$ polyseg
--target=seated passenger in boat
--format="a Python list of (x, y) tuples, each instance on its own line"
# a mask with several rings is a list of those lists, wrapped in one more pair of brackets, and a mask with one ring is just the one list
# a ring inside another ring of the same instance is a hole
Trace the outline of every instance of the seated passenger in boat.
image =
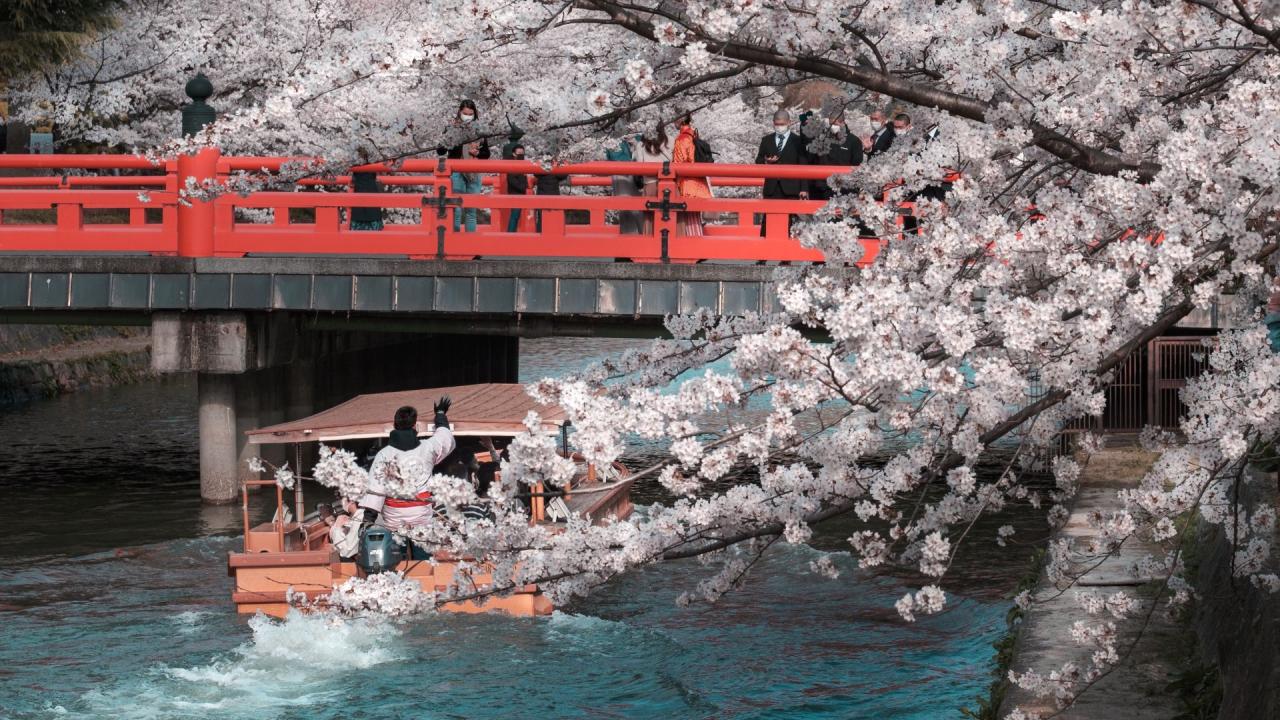
[(494, 514), (486, 494), (494, 473), (489, 472), (486, 479), (482, 473), (486, 465), (496, 465), (496, 463), (481, 463), (473, 450), (460, 446), (439, 466), (438, 471), (442, 474), (469, 480), (476, 492), (478, 498), (477, 502), (463, 505), (458, 509), (467, 519), (493, 519)]
[[(488, 491), (494, 479), (498, 463), (492, 461), (483, 463), (476, 461), (474, 471), (469, 475), (477, 496), (477, 501), (466, 505), (461, 509), (464, 516), (472, 520), (486, 519), (493, 520), (495, 516), (492, 500), (488, 496)], [(491, 440), (488, 447), (492, 448)], [(495, 452), (491, 457), (497, 457)]]
[[(394, 417), (394, 428), (389, 435), (389, 444), (375, 456), (370, 472), (370, 487), (359, 503), (360, 527), (367, 526), (381, 513), (381, 524), (393, 531), (402, 531), (426, 521), (434, 512), (429, 492), (425, 484), (431, 472), (417, 472), (417, 491), (414, 499), (387, 498), (386, 484), (388, 471), (393, 462), (397, 465), (416, 463), (422, 468), (433, 469), (455, 448), (455, 440), (446, 415), (450, 405), (450, 400), (446, 395), (435, 404), (434, 434), (425, 440), (419, 438), (416, 431), (417, 413), (416, 408), (405, 406), (397, 410)], [(412, 550), (414, 559), (425, 559), (425, 554), (416, 547)]]
[(481, 485), (478, 480), (476, 486), (477, 502), (466, 504), (461, 509), (462, 514), (469, 520), (493, 520), (495, 516), (491, 500), (487, 496), (488, 485)]
[(359, 550), (359, 527), (360, 523), (354, 520), (353, 516), (358, 510), (356, 503), (343, 497), (340, 512), (335, 513), (331, 506), (322, 504), (319, 509), (321, 517), (329, 528), (328, 536), (331, 544), (338, 552), (341, 560), (350, 561), (356, 556)]
[[(500, 450), (496, 447), (493, 437), (484, 436), (480, 440), (481, 446), (488, 452), (488, 460), (478, 463), (475, 480), (477, 495), (485, 499), (483, 508), (488, 512), (487, 517), (493, 518), (492, 500), (488, 499), (488, 490), (497, 480), (502, 461), (510, 459), (509, 447), (504, 447)], [(526, 513), (531, 512), (531, 500), (527, 493), (517, 497), (522, 504)]]
[(474, 451), (466, 447), (459, 445), (437, 465), (436, 473), (464, 479), (469, 479), (480, 469), (480, 464)]

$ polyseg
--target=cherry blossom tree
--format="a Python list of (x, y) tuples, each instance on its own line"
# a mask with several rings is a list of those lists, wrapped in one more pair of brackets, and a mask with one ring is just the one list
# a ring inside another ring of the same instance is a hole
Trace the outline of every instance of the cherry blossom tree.
[[(337, 168), (364, 160), (389, 160), (435, 153), (436, 147), (486, 137), (493, 141), (505, 136), (511, 124), (528, 129), (533, 148), (599, 159), (605, 139), (648, 126), (660, 116), (670, 122), (676, 100), (682, 109), (697, 110), (732, 98), (737, 89), (762, 88), (765, 96), (797, 74), (768, 70), (697, 73), (658, 91), (649, 64), (630, 60), (640, 42), (630, 33), (556, 3), (411, 0), (404, 2), (293, 0), (250, 7), (226, 0), (210, 3), (140, 0), (129, 4), (117, 29), (103, 32), (81, 62), (28, 78), (11, 89), (15, 104), (32, 115), (53, 116), (65, 138), (135, 150), (171, 153), (188, 146), (177, 141), (176, 111), (186, 100), (183, 85), (197, 71), (213, 79), (219, 119), (195, 144), (215, 143), (227, 153), (320, 156)], [(734, 123), (710, 131), (715, 136), (740, 136), (752, 111), (731, 101), (722, 112), (699, 115), (710, 123), (728, 115)], [(463, 129), (451, 123), (461, 97), (480, 100), (480, 122)], [(679, 71), (677, 52), (668, 63)]]
[[(969, 532), (977, 518), (1020, 501), (1043, 507), (1051, 524), (1063, 522), (1081, 470), (1075, 458), (1054, 461), (1055, 488), (1041, 492), (1024, 483), (1022, 460), (1055, 443), (1071, 419), (1103, 413), (1109, 376), (1133, 351), (1228, 294), (1222, 316), (1239, 327), (1217, 337), (1208, 373), (1189, 385), (1179, 444), (1154, 431), (1144, 437), (1165, 451), (1139, 490), (1123, 494), (1115, 515), (1096, 519), (1101, 539), (1091, 548), (1050, 547), (1048, 576), (1070, 582), (1074, 553), (1105, 556), (1139, 535), (1163, 542), (1169, 553), (1148, 561), (1164, 575), (1162, 604), (1187, 599), (1179, 552), (1190, 516), (1234, 529), (1237, 575), (1275, 592), (1280, 581), (1267, 570), (1276, 508), (1239, 503), (1251, 449), (1273, 445), (1280, 432), (1280, 365), (1257, 326), (1280, 228), (1280, 4), (1261, 0), (957, 0), (577, 0), (398, 0), (394, 2), (291, 0), (255, 6), (209, 0), (133, 3), (118, 31), (103, 36), (86, 61), (19, 86), (22, 99), (55, 101), (63, 130), (94, 141), (170, 152), (178, 88), (194, 69), (215, 78), (222, 117), (201, 139), (234, 152), (299, 153), (337, 162), (414, 156), (474, 135), (501, 136), (509, 120), (584, 156), (597, 157), (601, 142), (681, 108), (699, 108), (704, 134), (730, 138), (742, 160), (756, 121), (781, 104), (777, 87), (819, 78), (841, 89), (818, 117), (842, 114), (860, 129), (868, 102), (909, 111), (917, 129), (937, 124), (936, 140), (911, 131), (851, 176), (832, 179), (841, 192), (799, 235), (826, 254), (827, 265), (779, 271), (780, 316), (669, 318), (671, 337), (567, 379), (538, 381), (529, 391), (567, 409), (587, 459), (607, 467), (634, 436), (668, 443), (670, 459), (644, 471), (680, 499), (601, 527), (572, 518), (563, 533), (530, 526), (510, 500), (521, 487), (562, 485), (572, 472), (549, 438), (528, 434), (515, 442), (491, 520), (469, 521), (450, 509), (414, 537), (494, 564), (492, 588), (451, 587), (435, 603), (538, 583), (557, 601), (582, 594), (630, 568), (663, 560), (721, 555), (686, 601), (713, 600), (739, 584), (772, 543), (802, 543), (826, 519), (854, 515), (869, 523), (848, 540), (864, 568), (900, 563), (919, 571), (919, 587), (896, 603), (907, 620), (945, 608), (944, 577), (961, 541), (1005, 543), (1011, 527), (985, 539)], [(1078, 626), (1073, 639), (1091, 649), (1080, 663), (1014, 679), (1065, 705), (1124, 657), (1113, 622), (1142, 604), (1120, 593), (1080, 596), (1086, 609), (1108, 619)], [(920, 198), (918, 234), (892, 234), (874, 265), (857, 270), (859, 226), (892, 227), (893, 203), (939, 183), (943, 167), (962, 173), (942, 202)], [(355, 607), (429, 607), (382, 578), (376, 588), (343, 588), (340, 602)], [(317, 480), (346, 489), (376, 483), (338, 450), (314, 469)], [(997, 443), (1010, 443), (1016, 458), (999, 477), (978, 476), (975, 465)], [(482, 122), (465, 132), (448, 123), (459, 96), (481, 100)], [(449, 508), (473, 500), (466, 484), (437, 476), (433, 489)], [(751, 468), (759, 480), (724, 486), (716, 481)], [(744, 411), (758, 397), (768, 411)]]

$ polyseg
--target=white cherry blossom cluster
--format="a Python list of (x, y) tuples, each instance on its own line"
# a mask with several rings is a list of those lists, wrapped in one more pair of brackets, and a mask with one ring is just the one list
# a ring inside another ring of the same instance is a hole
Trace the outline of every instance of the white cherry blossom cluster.
[(297, 476), (293, 470), (289, 468), (288, 463), (285, 464), (276, 469), (274, 473), (274, 478), (276, 482), (281, 488), (288, 489), (293, 489), (297, 480)]
[(914, 622), (916, 618), (916, 613), (927, 614), (933, 614), (941, 611), (945, 605), (946, 595), (937, 585), (927, 585), (914, 594), (908, 593), (898, 600), (895, 604), (895, 608), (905, 621)]
[(335, 488), (342, 497), (357, 500), (365, 494), (369, 486), (369, 472), (360, 466), (354, 452), (334, 447), (321, 443), (318, 460), (312, 471), (315, 481), (327, 487)]
[(433, 609), (435, 605), (434, 593), (424, 591), (420, 583), (397, 572), (384, 572), (371, 575), (364, 578), (352, 577), (328, 593), (312, 600), (325, 609), (345, 615), (373, 615), (391, 617), (401, 617), (415, 615)]
[(1091, 615), (1097, 615), (1107, 611), (1117, 619), (1123, 619), (1139, 608), (1139, 602), (1122, 591), (1117, 592), (1105, 597), (1096, 591), (1076, 592), (1076, 600), (1085, 611)]

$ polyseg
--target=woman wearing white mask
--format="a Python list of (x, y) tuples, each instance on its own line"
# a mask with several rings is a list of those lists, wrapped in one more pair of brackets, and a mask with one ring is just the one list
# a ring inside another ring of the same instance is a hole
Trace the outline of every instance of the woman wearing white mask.
[[(460, 143), (448, 149), (443, 146), (437, 148), (438, 154), (445, 155), (449, 159), (487, 159), (491, 158), (490, 149), (486, 141), (482, 139), (464, 144)], [(463, 99), (460, 103), (453, 122), (455, 135), (478, 132), (475, 126), (478, 121), (478, 108), (472, 99)], [(468, 194), (478, 194), (482, 192), (482, 177), (480, 173), (465, 173), (454, 171), (451, 175), (452, 190), (455, 195)], [(454, 209), (453, 218), (454, 232), (460, 231), (464, 220), (467, 232), (474, 232), (476, 228), (476, 208)]]
[[(836, 166), (860, 166), (864, 159), (864, 146), (861, 140), (853, 136), (852, 132), (845, 126), (843, 117), (831, 121), (829, 128), (832, 137), (828, 150), (817, 158), (814, 164)], [(827, 180), (816, 180), (811, 183), (813, 199), (830, 200), (835, 194)]]

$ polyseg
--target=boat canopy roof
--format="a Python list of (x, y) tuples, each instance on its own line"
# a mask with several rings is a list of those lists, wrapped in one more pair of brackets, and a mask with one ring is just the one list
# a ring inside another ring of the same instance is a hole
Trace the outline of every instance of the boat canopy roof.
[(539, 404), (526, 394), (523, 385), (512, 383), (487, 383), (361, 395), (334, 407), (301, 419), (247, 431), (249, 443), (270, 444), (386, 437), (393, 428), (393, 418), (397, 409), (406, 405), (418, 408), (418, 434), (432, 434), (433, 403), (446, 394), (453, 401), (448, 416), (455, 435), (509, 437), (526, 432), (524, 420), (529, 411), (536, 411), (542, 420), (542, 431), (549, 433), (557, 433), (567, 416), (559, 406)]

